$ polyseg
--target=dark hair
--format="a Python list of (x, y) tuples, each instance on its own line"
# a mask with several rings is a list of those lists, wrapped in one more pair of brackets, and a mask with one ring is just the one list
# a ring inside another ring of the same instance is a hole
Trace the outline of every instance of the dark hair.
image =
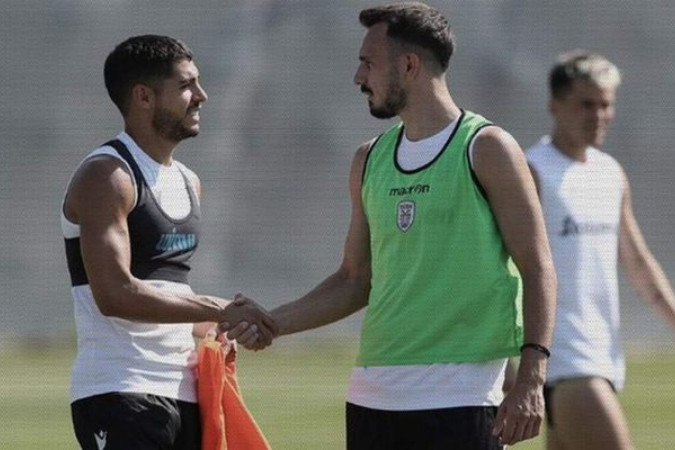
[(378, 23), (387, 23), (387, 36), (401, 43), (420, 47), (428, 51), (439, 68), (444, 72), (448, 67), (450, 58), (454, 50), (454, 37), (451, 32), (448, 20), (437, 10), (419, 2), (410, 2), (376, 7), (362, 10), (359, 16), (359, 20), (362, 25), (369, 28)]
[(561, 54), (552, 68), (549, 74), (549, 87), (552, 98), (561, 99), (571, 90), (574, 81), (578, 80), (592, 83), (600, 87), (609, 87), (614, 88), (618, 87), (621, 81), (620, 73), (617, 67), (603, 56), (598, 54), (582, 50), (574, 50), (569, 52)]
[(124, 117), (128, 111), (130, 94), (133, 86), (140, 83), (151, 85), (160, 80), (168, 78), (172, 75), (176, 63), (185, 60), (191, 61), (193, 57), (192, 51), (182, 42), (171, 37), (155, 35), (143, 35), (129, 38), (118, 45), (107, 57), (104, 68), (104, 80), (109, 95)]

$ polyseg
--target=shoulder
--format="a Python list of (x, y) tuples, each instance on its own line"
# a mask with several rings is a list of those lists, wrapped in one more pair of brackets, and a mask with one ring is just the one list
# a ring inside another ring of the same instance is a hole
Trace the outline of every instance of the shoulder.
[(589, 154), (593, 159), (596, 165), (600, 166), (604, 172), (622, 178), (623, 178), (627, 175), (618, 160), (608, 153), (602, 151), (595, 148), (589, 149)]
[(621, 164), (611, 155), (601, 150), (595, 148), (591, 148), (588, 152), (597, 164), (601, 164), (606, 167), (615, 170), (623, 170)]
[(462, 110), (461, 121), (462, 125), (465, 126), (483, 127), (491, 125), (494, 125), (493, 121), (479, 114), (469, 110)]
[(175, 160), (173, 162), (186, 177), (190, 185), (194, 191), (198, 199), (202, 199), (202, 187), (201, 182), (197, 174), (179, 161)]
[(368, 159), (372, 150), (380, 137), (380, 136), (374, 138), (369, 141), (362, 143), (357, 149), (352, 160), (351, 171), (352, 178), (357, 175), (361, 178), (367, 164)]
[(550, 136), (544, 136), (536, 143), (530, 147), (526, 148), (525, 153), (529, 161), (536, 161), (550, 157), (551, 151)]
[(135, 201), (136, 191), (133, 176), (126, 162), (113, 155), (103, 153), (99, 154), (93, 154), (88, 157), (80, 164), (73, 177), (67, 190), (67, 199), (77, 205), (88, 207), (95, 205), (101, 207), (118, 202), (131, 210)]
[(492, 125), (482, 128), (477, 134), (473, 142), (474, 156), (477, 160), (509, 158), (515, 156), (522, 156), (523, 152), (520, 146), (512, 135), (500, 127)]
[(404, 126), (402, 122), (399, 122), (390, 127), (377, 136), (362, 144), (359, 148), (368, 147), (367, 153), (368, 152), (384, 150), (386, 148), (392, 148), (398, 141), (402, 135), (402, 131)]
[(381, 148), (381, 143), (391, 137), (392, 132), (400, 130), (401, 126), (397, 125), (398, 126), (393, 127), (385, 132), (373, 138), (368, 141), (364, 142), (358, 147), (354, 156), (354, 162), (364, 166), (367, 162), (372, 153), (377, 149)]
[(617, 159), (616, 159), (610, 154), (595, 148), (591, 148), (588, 153), (593, 160), (595, 166), (595, 170), (600, 171), (605, 175), (621, 182), (627, 181), (627, 176), (622, 166)]
[(132, 169), (129, 164), (117, 151), (114, 147), (105, 144), (90, 152), (80, 163), (76, 169), (73, 178), (87, 174), (93, 171), (104, 171), (107, 169), (118, 168), (129, 176), (135, 186), (135, 180)]
[(112, 153), (95, 151), (85, 158), (75, 171), (73, 181), (82, 180), (89, 180), (93, 182), (97, 180), (111, 180), (120, 182), (123, 184), (129, 183), (133, 184), (132, 172), (127, 162), (117, 155)]
[(513, 136), (498, 126), (491, 126), (486, 128), (477, 136), (473, 145), (473, 169), (480, 183), (487, 191), (491, 187), (499, 190), (504, 183), (510, 183), (516, 180), (524, 179), (526, 173), (530, 173), (525, 156), (520, 146)]
[(200, 184), (200, 180), (198, 176), (195, 172), (179, 161), (175, 160), (174, 161), (182, 172), (183, 172), (191, 183), (195, 186), (201, 185)]
[(559, 156), (551, 145), (549, 136), (544, 136), (534, 145), (526, 149), (525, 153), (528, 164), (531, 170), (535, 175), (540, 171), (542, 176), (554, 170), (554, 167), (561, 167)]

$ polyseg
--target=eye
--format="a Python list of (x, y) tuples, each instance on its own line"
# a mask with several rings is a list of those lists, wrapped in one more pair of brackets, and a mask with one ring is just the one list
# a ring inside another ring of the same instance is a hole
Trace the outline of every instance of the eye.
[(581, 102), (583, 108), (588, 109), (593, 109), (595, 106), (594, 102), (593, 102), (589, 100), (585, 100)]

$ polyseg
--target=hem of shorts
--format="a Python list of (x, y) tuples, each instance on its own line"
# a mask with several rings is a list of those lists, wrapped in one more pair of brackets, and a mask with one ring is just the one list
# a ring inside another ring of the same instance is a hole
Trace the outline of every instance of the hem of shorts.
[(418, 404), (394, 405), (384, 402), (371, 402), (359, 400), (360, 399), (347, 398), (345, 403), (348, 403), (367, 408), (386, 411), (409, 411), (432, 410), (468, 407), (498, 407), (499, 404), (485, 400), (481, 400), (473, 398), (466, 398), (451, 402), (428, 404)]
[(553, 377), (547, 377), (545, 384), (548, 386), (555, 386), (557, 383), (568, 380), (584, 378), (601, 378), (605, 379), (610, 382), (616, 391), (622, 391), (625, 383), (618, 384), (618, 380), (616, 380), (614, 376), (609, 375), (605, 373), (593, 372), (573, 372), (575, 373), (560, 374)]

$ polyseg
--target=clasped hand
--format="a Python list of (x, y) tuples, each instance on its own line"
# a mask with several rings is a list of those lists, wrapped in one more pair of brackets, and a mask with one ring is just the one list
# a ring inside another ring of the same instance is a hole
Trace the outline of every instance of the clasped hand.
[(273, 339), (279, 335), (279, 328), (268, 312), (254, 301), (239, 293), (235, 295), (234, 300), (224, 309), (224, 320), (218, 324), (218, 334), (226, 333), (228, 339), (235, 340), (249, 350), (260, 350), (265, 348), (271, 344)]

